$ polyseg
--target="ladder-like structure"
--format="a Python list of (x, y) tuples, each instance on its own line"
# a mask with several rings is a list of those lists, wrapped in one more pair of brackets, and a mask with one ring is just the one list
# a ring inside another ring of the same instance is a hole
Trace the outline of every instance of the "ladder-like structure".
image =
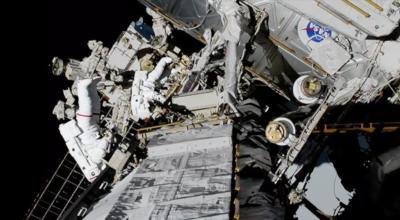
[(85, 178), (78, 165), (68, 152), (64, 157), (42, 192), (36, 198), (32, 207), (28, 212), (25, 220), (53, 220), (60, 219), (64, 213), (77, 199), (87, 188), (90, 184)]

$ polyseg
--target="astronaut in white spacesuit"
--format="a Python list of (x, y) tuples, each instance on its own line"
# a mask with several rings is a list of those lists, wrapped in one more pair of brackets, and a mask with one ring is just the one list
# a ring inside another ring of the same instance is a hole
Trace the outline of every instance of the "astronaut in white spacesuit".
[(166, 65), (172, 62), (172, 59), (168, 57), (164, 57), (159, 61), (154, 69), (149, 73), (146, 71), (136, 71), (134, 79), (132, 86), (131, 101), (131, 107), (133, 118), (136, 121), (149, 119), (154, 113), (150, 110), (150, 102), (156, 101), (162, 103), (166, 101), (165, 97), (161, 94), (155, 91), (155, 81), (159, 79), (163, 72)]
[(77, 88), (78, 102), (79, 108), (76, 114), (76, 119), (60, 125), (60, 132), (64, 139), (70, 153), (77, 163), (88, 180), (93, 181), (105, 167), (103, 160), (111, 143), (112, 134), (101, 136), (99, 124), (100, 108), (101, 102), (97, 92), (96, 84), (102, 79), (100, 77), (92, 79), (84, 79), (78, 80)]
[(93, 79), (83, 79), (78, 82), (78, 94), (79, 108), (76, 114), (76, 118), (78, 126), (80, 127), (83, 133), (80, 136), (81, 141), (90, 158), (94, 163), (99, 164), (101, 163), (102, 159), (105, 155), (110, 142), (109, 137), (100, 137), (99, 117), (100, 115), (100, 98), (97, 93), (96, 85), (100, 80), (102, 78), (97, 78)]

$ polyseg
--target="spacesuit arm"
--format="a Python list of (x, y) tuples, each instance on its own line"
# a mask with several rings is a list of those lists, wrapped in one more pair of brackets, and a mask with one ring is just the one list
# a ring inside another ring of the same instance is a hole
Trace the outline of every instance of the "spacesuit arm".
[(163, 57), (157, 64), (155, 68), (152, 72), (150, 72), (146, 81), (149, 83), (154, 83), (155, 81), (155, 80), (159, 79), (159, 78), (163, 72), (166, 65), (172, 62), (172, 59), (169, 57)]

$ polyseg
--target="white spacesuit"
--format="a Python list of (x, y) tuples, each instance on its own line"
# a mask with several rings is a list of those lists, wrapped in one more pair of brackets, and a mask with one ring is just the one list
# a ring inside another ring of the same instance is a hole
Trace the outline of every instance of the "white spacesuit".
[(64, 124), (61, 124), (59, 128), (61, 134), (65, 140), (70, 153), (77, 162), (86, 177), (89, 181), (93, 181), (100, 173), (102, 168), (104, 168), (103, 159), (110, 144), (111, 140), (111, 136), (107, 136), (101, 137), (100, 134), (99, 120), (100, 108), (100, 99), (97, 93), (96, 85), (100, 80), (102, 78), (96, 78), (94, 79), (87, 79), (79, 80), (77, 88), (79, 109), (76, 114), (76, 121), (72, 120)]
[(138, 71), (135, 73), (135, 77), (132, 85), (131, 106), (134, 121), (142, 120), (150, 118), (154, 114), (150, 110), (150, 102), (156, 101), (161, 103), (165, 102), (165, 97), (159, 93), (155, 91), (155, 86), (154, 84), (156, 80), (158, 80), (163, 72), (166, 65), (172, 62), (172, 59), (168, 57), (163, 57), (157, 64), (153, 71), (148, 74), (147, 75), (147, 71)]
[(94, 163), (99, 164), (101, 163), (109, 144), (109, 140), (107, 140), (107, 137), (100, 138), (99, 131), (99, 127), (100, 103), (100, 99), (97, 93), (96, 85), (100, 80), (102, 78), (97, 78), (93, 80), (91, 79), (86, 79), (78, 81), (78, 93), (79, 109), (76, 115), (77, 124), (81, 129), (83, 133), (79, 136), (84, 147), (87, 152), (89, 157)]

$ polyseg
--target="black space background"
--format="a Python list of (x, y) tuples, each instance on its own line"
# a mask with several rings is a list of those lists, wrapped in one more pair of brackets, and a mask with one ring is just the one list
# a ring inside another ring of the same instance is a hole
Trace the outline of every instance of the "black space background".
[[(105, 46), (110, 48), (121, 32), (127, 28), (131, 21), (136, 20), (141, 16), (146, 16), (145, 7), (133, 0), (120, 0), (110, 1), (106, 3), (93, 0), (86, 0), (82, 1), (76, 0), (54, 0), (52, 1), (47, 1), (47, 10), (41, 13), (47, 13), (47, 53), (44, 51), (43, 59), (39, 59), (43, 71), (34, 73), (40, 75), (45, 75), (47, 99), (45, 103), (46, 108), (40, 108), (46, 110), (46, 114), (44, 120), (36, 120), (42, 125), (36, 126), (29, 126), (29, 129), (39, 129), (44, 127), (44, 121), (46, 119), (47, 127), (45, 134), (36, 135), (35, 139), (31, 142), (33, 146), (26, 146), (24, 154), (25, 165), (23, 166), (26, 176), (22, 176), (18, 175), (18, 200), (11, 201), (9, 205), (16, 209), (16, 214), (15, 219), (23, 219), (37, 194), (41, 192), (46, 184), (46, 180), (51, 177), (59, 162), (67, 151), (66, 147), (58, 131), (58, 125), (59, 123), (51, 112), (58, 100), (63, 98), (62, 90), (70, 86), (71, 82), (62, 77), (56, 77), (51, 74), (49, 66), (53, 57), (57, 56), (65, 60), (69, 58), (81, 59), (90, 54), (87, 45), (88, 40), (101, 40)], [(22, 185), (19, 179), (24, 180)], [(147, 22), (149, 17), (144, 17)], [(46, 49), (43, 44), (42, 50)], [(43, 86), (43, 84), (37, 86)]]

